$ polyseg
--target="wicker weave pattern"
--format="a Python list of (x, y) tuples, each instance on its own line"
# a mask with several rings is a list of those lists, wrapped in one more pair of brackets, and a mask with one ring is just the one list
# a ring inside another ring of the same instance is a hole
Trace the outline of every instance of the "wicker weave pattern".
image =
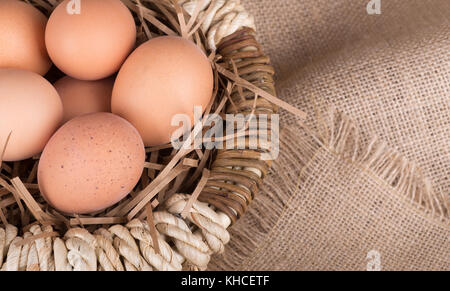
[[(200, 196), (199, 200), (213, 205), (228, 215), (234, 223), (244, 214), (251, 202), (255, 197), (264, 177), (270, 168), (271, 162), (261, 160), (261, 154), (270, 150), (262, 145), (256, 150), (220, 150), (212, 166), (212, 172), (207, 184)], [(254, 37), (252, 29), (246, 28), (224, 38), (218, 49), (218, 53), (223, 56), (229, 70), (236, 70), (239, 76), (271, 94), (276, 95), (273, 76), (274, 71), (270, 64), (269, 58), (264, 55), (260, 46)], [(233, 102), (227, 108), (227, 114), (243, 114), (244, 116), (264, 114), (270, 119), (271, 114), (276, 113), (279, 108), (262, 98), (257, 98), (255, 103), (255, 94), (248, 90), (240, 90), (235, 86), (230, 95)], [(246, 138), (252, 137), (253, 133), (248, 131)]]
[[(49, 225), (33, 224), (23, 236), (19, 236), (17, 227), (10, 225), (0, 229), (0, 262), (1, 270), (12, 271), (16, 270), (27, 271), (89, 271), (102, 270), (109, 271), (184, 270), (205, 270), (210, 260), (211, 255), (225, 251), (223, 246), (229, 242), (230, 236), (226, 229), (242, 215), (256, 195), (257, 190), (271, 164), (260, 160), (263, 148), (256, 150), (240, 150), (220, 151), (214, 161), (210, 178), (198, 201), (194, 202), (185, 220), (180, 215), (191, 197), (183, 194), (172, 195), (165, 203), (165, 209), (152, 214), (157, 233), (159, 252), (155, 248), (150, 227), (146, 222), (135, 219), (124, 225), (114, 225), (108, 228), (101, 228), (92, 233), (83, 228), (72, 228), (62, 237)], [(242, 7), (239, 0), (198, 1), (179, 1), (191, 15), (199, 12), (199, 18), (205, 18), (202, 27), (208, 39), (208, 45), (222, 55), (225, 67), (235, 70), (236, 74), (269, 93), (275, 95), (272, 76), (273, 70), (254, 37), (254, 21)], [(254, 93), (233, 88), (229, 95), (235, 105), (228, 107), (227, 113), (270, 114), (278, 110), (268, 102), (258, 98), (254, 103)], [(140, 3), (124, 1), (129, 7)], [(52, 6), (45, 2), (45, 8)], [(36, 1), (40, 6), (42, 1)]]

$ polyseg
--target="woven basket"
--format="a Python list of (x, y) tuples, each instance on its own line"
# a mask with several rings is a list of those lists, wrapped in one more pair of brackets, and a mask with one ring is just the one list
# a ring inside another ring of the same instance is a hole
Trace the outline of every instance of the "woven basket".
[[(125, 200), (101, 213), (90, 216), (64, 216), (45, 203), (40, 196), (36, 181), (37, 158), (19, 163), (3, 163), (0, 175), (0, 213), (2, 224), (0, 228), (0, 265), (3, 270), (205, 270), (212, 254), (224, 252), (224, 246), (230, 239), (227, 229), (243, 215), (256, 195), (261, 184), (271, 165), (270, 161), (261, 160), (261, 155), (270, 149), (261, 145), (257, 150), (250, 150), (247, 142), (245, 150), (213, 150), (176, 151), (167, 146), (148, 148), (148, 162), (140, 184)], [(215, 100), (207, 112), (216, 112), (220, 114), (269, 115), (276, 113), (279, 105), (298, 114), (302, 114), (276, 98), (273, 77), (274, 71), (255, 38), (254, 20), (236, 0), (195, 0), (165, 1), (123, 0), (124, 4), (131, 10), (136, 19), (139, 44), (156, 35), (175, 34), (194, 40), (209, 56), (215, 72)], [(30, 2), (48, 15), (59, 2), (54, 0), (34, 0)], [(245, 130), (246, 138), (255, 133)], [(178, 194), (181, 190), (192, 195)]]

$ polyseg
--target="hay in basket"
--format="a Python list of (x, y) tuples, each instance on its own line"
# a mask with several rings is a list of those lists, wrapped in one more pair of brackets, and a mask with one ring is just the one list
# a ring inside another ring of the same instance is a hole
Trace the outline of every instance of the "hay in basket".
[[(47, 204), (40, 195), (36, 175), (39, 157), (14, 163), (0, 162), (0, 267), (4, 270), (206, 270), (211, 254), (224, 252), (224, 245), (231, 239), (226, 229), (238, 220), (248, 208), (270, 167), (270, 161), (262, 160), (261, 155), (270, 152), (270, 146), (260, 143), (256, 149), (250, 149), (248, 138), (262, 133), (249, 128), (250, 119), (262, 114), (272, 116), (281, 107), (304, 119), (304, 113), (275, 97), (274, 71), (255, 38), (255, 29), (253, 19), (237, 1), (197, 0), (163, 1), (121, 0), (134, 14), (138, 31), (138, 44), (160, 35), (179, 35), (195, 42), (209, 56), (214, 72), (214, 96), (206, 111), (201, 123), (197, 124), (182, 149), (176, 151), (170, 144), (146, 149), (147, 158), (143, 175), (138, 185), (124, 200), (106, 210), (89, 215), (69, 215), (60, 213)], [(209, 113), (220, 114), (243, 114), (248, 118), (245, 126), (222, 138), (220, 142), (232, 141), (236, 144), (238, 137), (245, 137), (245, 148), (219, 150), (195, 149), (191, 146), (195, 137), (207, 130), (203, 125), (208, 123), (207, 117)], [(32, 0), (28, 1), (48, 16), (59, 1)], [(52, 81), (59, 75), (55, 70), (46, 77)]]

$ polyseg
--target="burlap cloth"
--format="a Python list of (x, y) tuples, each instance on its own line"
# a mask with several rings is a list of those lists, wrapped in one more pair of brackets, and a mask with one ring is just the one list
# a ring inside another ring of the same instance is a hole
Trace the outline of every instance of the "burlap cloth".
[(368, 15), (366, 9), (369, 0), (245, 0), (244, 4), (256, 18), (259, 38), (277, 71), (277, 88), (280, 97), (308, 112), (309, 120), (302, 126), (289, 114), (281, 113), (285, 129), (282, 136), (280, 157), (274, 165), (258, 198), (240, 222), (231, 229), (233, 238), (224, 255), (215, 257), (209, 268), (214, 270), (366, 270), (372, 259), (368, 254), (374, 251), (380, 255), (380, 265), (383, 270), (450, 270), (450, 229), (449, 225), (450, 177), (450, 0), (382, 0), (382, 15)]

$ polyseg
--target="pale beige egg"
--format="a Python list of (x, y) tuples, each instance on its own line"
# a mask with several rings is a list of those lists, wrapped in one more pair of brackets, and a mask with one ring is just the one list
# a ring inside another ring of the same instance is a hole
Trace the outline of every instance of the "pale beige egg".
[(63, 112), (62, 104), (59, 96), (56, 90), (48, 81), (38, 74), (29, 71), (14, 69), (0, 69), (0, 154), (10, 136), (3, 159), (5, 161), (18, 161), (26, 159), (38, 154), (42, 151), (47, 142), (55, 131), (61, 124)]
[(51, 67), (51, 62), (45, 46), (45, 30), (47, 19), (45, 15), (36, 8), (31, 5), (21, 1), (13, 0), (0, 0), (0, 68), (11, 68), (29, 70), (41, 75), (45, 75)]

